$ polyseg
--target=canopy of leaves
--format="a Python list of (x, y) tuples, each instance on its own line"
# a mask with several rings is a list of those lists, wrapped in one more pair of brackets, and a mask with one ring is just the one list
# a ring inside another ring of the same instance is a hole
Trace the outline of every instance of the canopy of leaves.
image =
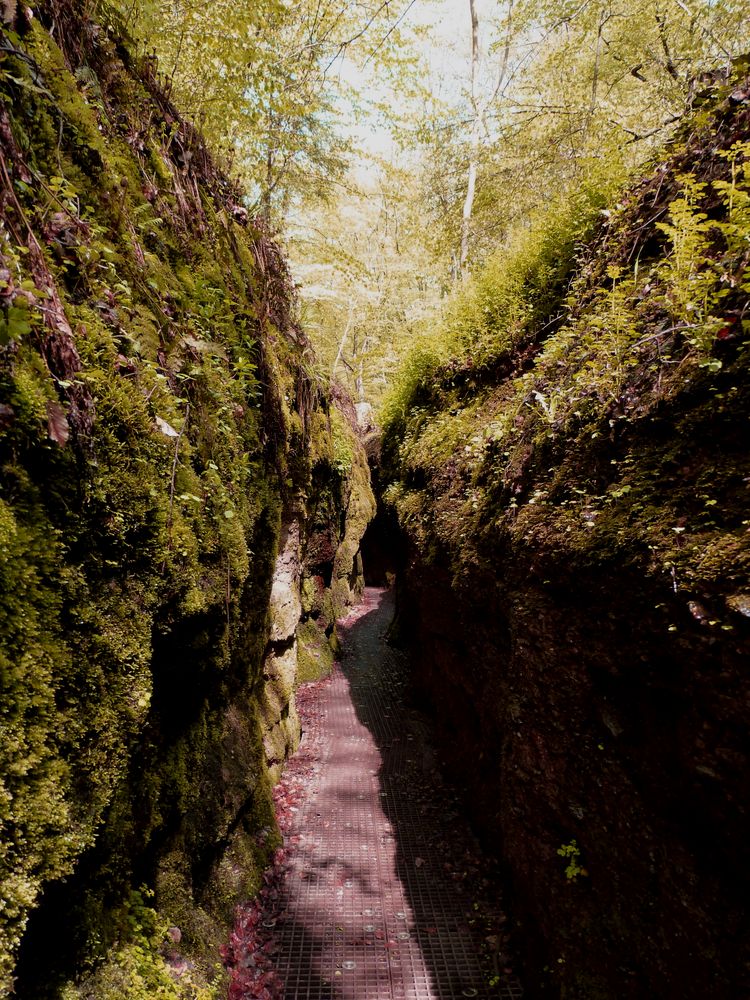
[[(233, 162), (245, 182), (249, 206), (269, 223), (284, 230), (302, 289), (303, 308), (326, 374), (345, 381), (354, 395), (376, 403), (424, 316), (443, 307), (443, 299), (463, 270), (476, 270), (515, 243), (540, 207), (586, 190), (606, 200), (665, 140), (711, 79), (729, 74), (732, 61), (750, 46), (750, 27), (740, 0), (504, 0), (498, 5), (475, 0), (476, 44), (472, 58), (470, 0), (344, 2), (340, 0), (260, 0), (253, 5), (187, 0), (116, 0), (120, 18), (145, 54), (155, 54), (177, 100)], [(477, 188), (466, 219), (468, 177), (473, 168)]]
[(408, 4), (391, 0), (370, 3), (312, 0), (289, 3), (278, 0), (261, 0), (249, 5), (220, 0), (209, 5), (195, 0), (148, 0), (144, 3), (117, 0), (119, 15), (144, 53), (154, 53), (180, 107), (198, 123), (210, 141), (231, 157), (247, 185), (249, 197), (267, 221), (280, 221), (293, 204), (328, 196), (344, 172), (349, 146), (342, 120), (355, 111), (356, 90), (344, 66), (364, 61), (383, 65), (400, 44), (399, 22)]

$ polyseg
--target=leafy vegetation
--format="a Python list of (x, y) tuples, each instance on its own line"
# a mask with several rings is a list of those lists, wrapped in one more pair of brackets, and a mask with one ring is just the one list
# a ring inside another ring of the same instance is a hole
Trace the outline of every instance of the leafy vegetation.
[[(584, 211), (540, 213), (513, 238), (513, 251), (489, 257), (427, 331), (386, 397), (383, 457), (386, 501), (396, 510), (409, 553), (402, 583), (403, 618), (410, 614), (417, 681), (448, 735), (446, 757), (470, 788), (468, 805), (490, 844), (501, 843), (526, 933), (547, 965), (539, 990), (576, 998), (737, 992), (742, 932), (727, 934), (726, 918), (747, 892), (722, 865), (745, 842), (742, 781), (747, 752), (740, 706), (746, 699), (750, 573), (747, 446), (750, 220), (741, 208), (749, 192), (750, 86), (742, 64), (729, 80), (708, 85), (663, 152), (613, 198), (594, 193)], [(689, 974), (675, 973), (675, 960), (698, 927), (702, 928)], [(627, 941), (627, 967), (617, 966)], [(704, 878), (721, 889), (707, 895)]]
[(726, 79), (733, 59), (750, 45), (743, 9), (737, 4), (656, 5), (628, 0), (618, 5), (522, 4), (514, 1), (494, 8), (467, 0), (448, 4), (445, 16), (452, 27), (426, 26), (427, 39), (409, 43), (417, 69), (403, 70), (396, 86), (381, 95), (379, 126), (393, 136), (387, 156), (360, 150), (331, 204), (296, 213), (288, 237), (295, 272), (302, 280), (307, 323), (329, 373), (333, 369), (355, 398), (379, 406), (397, 368), (417, 338), (426, 342), (443, 323), (434, 318), (455, 309), (451, 301), (457, 287), (487, 263), (496, 274), (498, 257), (515, 255), (517, 244), (548, 205), (571, 206), (598, 192), (600, 208), (674, 131), (682, 117), (699, 99), (702, 81)]
[(267, 223), (280, 221), (302, 202), (315, 202), (329, 197), (345, 172), (350, 147), (341, 128), (345, 107), (352, 111), (363, 97), (349, 75), (342, 74), (342, 66), (370, 61), (375, 68), (386, 69), (401, 46), (403, 16), (407, 4), (354, 5), (342, 2), (285, 4), (279, 0), (266, 0), (249, 6), (223, 0), (207, 6), (184, 0), (174, 3), (157, 0), (136, 4), (120, 0), (105, 6), (115, 27), (132, 33), (141, 51), (155, 54), (170, 91), (186, 114), (198, 123), (211, 142), (232, 160), (248, 185), (248, 197)]
[(555, 0), (543, 4), (512, 1), (490, 7), (479, 0), (443, 0), (443, 6), (419, 11), (407, 2), (368, 5), (300, 3), (290, 7), (272, 0), (247, 8), (222, 2), (205, 7), (187, 2), (109, 3), (101, 7), (112, 26), (132, 34), (138, 51), (157, 66), (170, 92), (239, 170), (245, 189), (245, 204), (283, 232), (302, 291), (303, 313), (328, 378), (333, 372), (357, 401), (379, 406), (389, 382), (428, 314), (443, 311), (452, 285), (504, 249), (512, 254), (521, 230), (550, 202), (571, 203), (582, 191), (598, 191), (605, 200), (667, 138), (694, 103), (704, 78), (724, 76), (750, 43), (744, 9), (738, 2), (659, 5), (649, 0), (577, 5)]

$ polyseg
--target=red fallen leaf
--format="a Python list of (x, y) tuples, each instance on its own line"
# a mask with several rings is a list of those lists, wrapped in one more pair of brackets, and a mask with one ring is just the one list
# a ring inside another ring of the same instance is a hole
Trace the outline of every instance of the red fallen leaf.
[(731, 326), (725, 326), (719, 330), (716, 335), (717, 339), (722, 340), (728, 339), (731, 334)]

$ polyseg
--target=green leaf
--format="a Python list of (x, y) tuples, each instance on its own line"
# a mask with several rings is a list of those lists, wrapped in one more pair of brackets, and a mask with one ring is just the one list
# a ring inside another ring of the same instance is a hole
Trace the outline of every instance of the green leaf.
[(0, 344), (5, 347), (13, 340), (28, 336), (32, 331), (28, 306), (23, 307), (16, 304), (9, 306), (4, 316), (0, 315)]

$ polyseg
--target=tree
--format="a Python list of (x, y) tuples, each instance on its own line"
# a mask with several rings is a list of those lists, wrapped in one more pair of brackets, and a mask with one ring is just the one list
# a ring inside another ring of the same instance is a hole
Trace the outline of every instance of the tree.
[(614, 187), (664, 139), (692, 102), (706, 72), (725, 71), (732, 57), (740, 55), (750, 44), (749, 28), (743, 3), (706, 0), (521, 0), (506, 2), (492, 18), (477, 7), (478, 0), (469, 0), (470, 53), (466, 73), (467, 85), (451, 103), (445, 96), (429, 99), (416, 143), (422, 150), (422, 193), (425, 215), (430, 221), (433, 248), (454, 276), (476, 266), (535, 205), (553, 194), (590, 183)]
[(506, 17), (505, 40), (494, 86), (491, 92), (484, 97), (480, 93), (479, 84), (480, 62), (479, 20), (476, 0), (469, 0), (469, 5), (471, 24), (471, 44), (470, 95), (472, 116), (466, 191), (463, 207), (459, 264), (461, 275), (465, 278), (468, 273), (470, 227), (475, 195), (481, 138), (487, 131), (487, 115), (490, 108), (500, 93), (508, 69), (512, 32), (513, 0), (508, 0)]
[(145, 3), (118, 0), (128, 26), (144, 51), (154, 51), (179, 105), (201, 127), (213, 145), (229, 153), (246, 184), (254, 208), (267, 222), (280, 223), (295, 200), (327, 197), (345, 172), (350, 147), (340, 126), (343, 115), (355, 106), (356, 87), (340, 73), (342, 60), (388, 61), (390, 51), (400, 42), (399, 24), (410, 0), (382, 0), (373, 4), (352, 4), (342, 0), (300, 0), (293, 4), (277, 0), (260, 0), (250, 5), (221, 0), (208, 4), (194, 0), (149, 0)]
[(302, 319), (315, 342), (324, 376), (342, 382), (357, 401), (368, 401), (376, 407), (421, 321), (433, 311), (440, 298), (440, 279), (425, 250), (414, 175), (409, 163), (400, 166), (381, 159), (357, 185), (353, 176), (333, 206), (319, 206), (313, 217), (308, 215), (304, 225), (291, 234), (290, 247), (295, 274), (302, 279)]

